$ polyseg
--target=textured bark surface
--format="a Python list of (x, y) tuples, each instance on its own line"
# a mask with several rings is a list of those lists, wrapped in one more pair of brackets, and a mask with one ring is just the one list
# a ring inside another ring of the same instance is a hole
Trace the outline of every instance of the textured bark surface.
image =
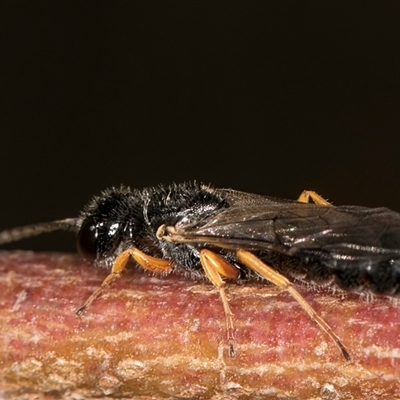
[(0, 399), (82, 399), (110, 397), (141, 399), (173, 398), (198, 399), (350, 399), (400, 399), (400, 306), (386, 299), (375, 299), (371, 304), (354, 295), (343, 296), (300, 289), (303, 295), (331, 326), (350, 351), (352, 361), (346, 362), (333, 342), (325, 335), (288, 294), (268, 285), (227, 285), (227, 291), (234, 317), (237, 357), (233, 359), (228, 358), (224, 316), (218, 292), (205, 282), (195, 282), (176, 276), (156, 278), (137, 271), (129, 271), (106, 291), (79, 319), (74, 312), (100, 284), (108, 272), (94, 267), (71, 255), (2, 252), (0, 259)]

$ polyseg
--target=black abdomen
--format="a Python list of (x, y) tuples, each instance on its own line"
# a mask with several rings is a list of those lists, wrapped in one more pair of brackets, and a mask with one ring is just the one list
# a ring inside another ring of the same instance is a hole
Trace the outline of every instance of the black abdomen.
[(335, 259), (329, 254), (304, 254), (299, 257), (284, 256), (280, 254), (272, 252), (259, 253), (259, 257), (265, 262), (276, 270), (289, 278), (321, 286), (336, 286), (343, 290), (353, 292), (367, 292), (375, 294), (396, 297), (400, 297), (400, 258), (395, 258), (382, 255), (376, 255), (370, 259), (366, 259), (351, 257)]
[(390, 296), (400, 296), (400, 259), (386, 258), (383, 257), (376, 260), (365, 261), (355, 260), (338, 262), (334, 270), (335, 281), (338, 286), (344, 290), (362, 292), (370, 292), (374, 294)]

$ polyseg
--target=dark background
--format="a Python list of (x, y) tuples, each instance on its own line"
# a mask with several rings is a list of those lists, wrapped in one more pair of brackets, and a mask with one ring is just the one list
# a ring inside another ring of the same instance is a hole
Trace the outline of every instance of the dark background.
[[(400, 175), (400, 2), (217, 2), (151, 2), (5, 2), (0, 5), (1, 62), (0, 113), (0, 162), (1, 186), (0, 230), (14, 226), (75, 216), (88, 200), (103, 189), (122, 184), (139, 187), (194, 179), (219, 186), (295, 199), (304, 188), (315, 190), (336, 204), (383, 205), (400, 211), (399, 179)], [(57, 233), (16, 244), (20, 247), (42, 250), (74, 250), (74, 238)]]

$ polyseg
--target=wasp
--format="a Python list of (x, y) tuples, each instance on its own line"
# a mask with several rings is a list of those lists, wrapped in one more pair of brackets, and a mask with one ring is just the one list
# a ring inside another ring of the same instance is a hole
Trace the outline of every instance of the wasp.
[(193, 279), (207, 279), (218, 289), (222, 302), (226, 320), (229, 355), (235, 357), (233, 316), (225, 291), (225, 282), (254, 281), (268, 281), (288, 291), (309, 315), (336, 344), (346, 360), (350, 359), (349, 353), (333, 330), (299, 293), (292, 282), (306, 283), (320, 287), (332, 287), (351, 292), (365, 292), (392, 297), (400, 297), (400, 214), (385, 208), (369, 208), (358, 206), (334, 206), (313, 191), (304, 191), (297, 200), (282, 199), (232, 190), (215, 188), (194, 182), (134, 190), (126, 187), (108, 189), (90, 201), (77, 218), (71, 218), (12, 229), (0, 233), (0, 244), (56, 230), (68, 230), (76, 233), (78, 252), (97, 266), (109, 268), (110, 272), (101, 285), (76, 312), (81, 315), (111, 282), (116, 280), (131, 261), (153, 274), (165, 275), (175, 271)]

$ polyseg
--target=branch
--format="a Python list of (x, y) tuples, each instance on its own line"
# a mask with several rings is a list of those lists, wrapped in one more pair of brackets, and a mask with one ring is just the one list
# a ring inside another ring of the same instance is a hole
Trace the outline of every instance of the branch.
[(250, 399), (258, 396), (264, 399), (281, 397), (338, 399), (347, 398), (391, 399), (400, 397), (400, 308), (387, 299), (376, 299), (370, 304), (355, 296), (313, 292), (304, 288), (298, 289), (331, 326), (350, 352), (353, 361), (346, 362), (334, 343), (327, 337), (288, 294), (268, 285), (227, 285), (227, 295), (234, 315), (236, 358), (231, 360), (228, 355), (224, 314), (218, 291), (206, 282), (196, 282), (172, 275), (159, 278), (151, 277), (140, 271), (131, 270), (105, 292), (79, 319), (74, 312), (101, 283), (108, 272), (83, 262), (77, 256), (57, 254), (38, 254), (26, 252), (2, 252), (0, 258), (0, 398), (20, 399), (35, 395), (45, 398), (105, 398), (109, 396), (140, 399), (168, 397)]

